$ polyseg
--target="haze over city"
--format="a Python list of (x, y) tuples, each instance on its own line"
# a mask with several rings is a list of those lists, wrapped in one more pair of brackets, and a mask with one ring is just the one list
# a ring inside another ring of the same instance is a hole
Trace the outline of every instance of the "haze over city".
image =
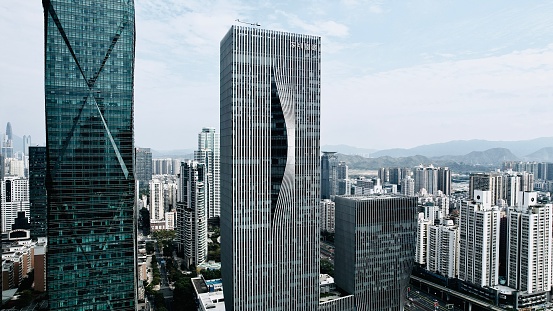
[[(433, 1), (303, 1), (157, 1), (143, 0), (136, 3), (135, 140), (136, 145), (165, 150), (191, 148), (196, 145), (196, 134), (204, 125), (219, 128), (219, 41), (236, 19), (261, 24), (261, 28), (313, 34), (322, 36), (322, 89), (321, 144), (343, 144), (378, 149), (397, 147), (409, 148), (417, 145), (461, 139), (518, 140), (550, 135), (539, 130), (553, 127), (553, 119), (536, 117), (551, 111), (553, 95), (550, 79), (553, 67), (553, 3), (504, 1), (471, 1), (455, 2)], [(0, 52), (1, 124), (11, 121), (16, 135), (32, 135), (34, 144), (44, 144), (44, 37), (42, 7), (34, 1), (3, 0), (0, 4), (0, 33), (7, 44)]]

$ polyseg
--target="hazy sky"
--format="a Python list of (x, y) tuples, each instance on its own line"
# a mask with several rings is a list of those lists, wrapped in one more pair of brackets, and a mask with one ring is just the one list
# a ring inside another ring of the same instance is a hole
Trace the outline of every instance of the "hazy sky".
[[(219, 127), (219, 42), (236, 19), (260, 23), (263, 28), (318, 35), (322, 37), (322, 144), (344, 144), (368, 148), (413, 147), (417, 145), (461, 139), (516, 140), (553, 135), (553, 1), (462, 0), (376, 1), (351, 0), (315, 1), (287, 1), (135, 0), (136, 12), (135, 124), (135, 145), (161, 150), (195, 148), (202, 126)], [(43, 15), (41, 0), (0, 0), (0, 132), (4, 132), (6, 122), (11, 121), (15, 135), (31, 134), (35, 145), (45, 143)]]

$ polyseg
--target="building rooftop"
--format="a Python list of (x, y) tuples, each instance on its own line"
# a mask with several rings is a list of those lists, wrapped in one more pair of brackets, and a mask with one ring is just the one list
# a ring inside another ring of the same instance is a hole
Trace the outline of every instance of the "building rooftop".
[(192, 282), (201, 306), (200, 310), (221, 311), (225, 311), (224, 300), (224, 296), (222, 288), (222, 279), (208, 280), (207, 281), (202, 277), (198, 277), (196, 278), (192, 278)]

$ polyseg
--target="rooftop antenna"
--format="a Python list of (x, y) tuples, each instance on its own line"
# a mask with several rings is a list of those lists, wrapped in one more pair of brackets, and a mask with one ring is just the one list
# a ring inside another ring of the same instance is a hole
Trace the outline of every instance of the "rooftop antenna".
[(253, 23), (242, 21), (241, 21), (238, 19), (234, 20), (237, 21), (237, 22), (253, 26), (257, 26), (257, 27), (261, 26), (260, 24), (256, 22), (257, 23)]

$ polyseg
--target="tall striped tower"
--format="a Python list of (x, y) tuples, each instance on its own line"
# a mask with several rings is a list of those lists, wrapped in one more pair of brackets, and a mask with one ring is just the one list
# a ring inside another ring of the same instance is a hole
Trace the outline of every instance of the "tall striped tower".
[(320, 160), (320, 37), (245, 27), (233, 26), (221, 41), (221, 212), (222, 268), (226, 310), (317, 310), (319, 297), (319, 238)]

